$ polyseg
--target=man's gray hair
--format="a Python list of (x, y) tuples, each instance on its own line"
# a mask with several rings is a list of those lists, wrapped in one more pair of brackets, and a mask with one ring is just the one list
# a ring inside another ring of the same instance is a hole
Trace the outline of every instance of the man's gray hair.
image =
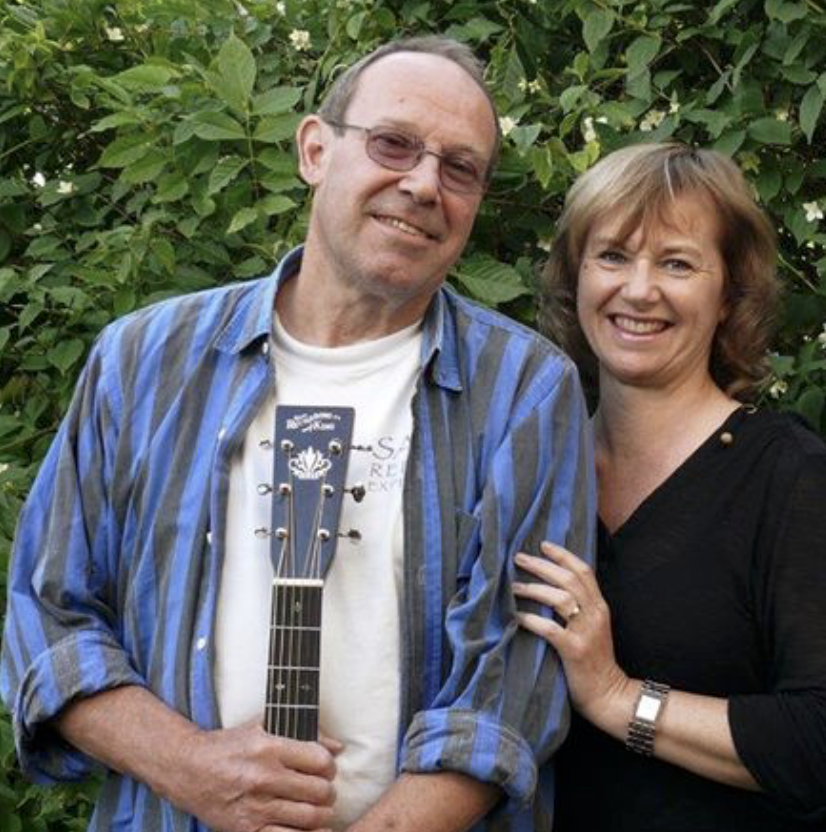
[(452, 39), (435, 35), (400, 39), (385, 44), (363, 57), (343, 72), (335, 81), (319, 107), (318, 115), (326, 121), (341, 122), (345, 121), (346, 112), (358, 86), (359, 79), (367, 68), (388, 55), (406, 52), (419, 53), (443, 57), (455, 63), (469, 75), (483, 93), (490, 105), (496, 133), (495, 144), (488, 173), (492, 171), (499, 153), (502, 137), (495, 102), (484, 80), (484, 66), (468, 46)]

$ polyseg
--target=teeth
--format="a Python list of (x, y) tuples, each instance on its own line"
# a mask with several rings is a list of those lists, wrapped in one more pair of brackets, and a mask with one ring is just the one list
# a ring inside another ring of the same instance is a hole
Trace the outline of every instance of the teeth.
[(423, 231), (399, 219), (393, 217), (377, 216), (378, 221), (391, 226), (405, 233), (415, 236), (427, 236)]
[(631, 333), (644, 335), (662, 331), (666, 328), (666, 323), (661, 321), (643, 321), (624, 316), (614, 316), (614, 323), (620, 328)]

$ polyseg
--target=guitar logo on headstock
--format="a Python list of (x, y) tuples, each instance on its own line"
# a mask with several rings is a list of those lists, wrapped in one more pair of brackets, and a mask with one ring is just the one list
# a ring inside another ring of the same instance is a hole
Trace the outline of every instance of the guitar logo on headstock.
[(297, 478), (303, 480), (317, 480), (326, 476), (332, 466), (332, 462), (321, 451), (317, 450), (312, 446), (308, 447), (289, 460), (289, 470)]

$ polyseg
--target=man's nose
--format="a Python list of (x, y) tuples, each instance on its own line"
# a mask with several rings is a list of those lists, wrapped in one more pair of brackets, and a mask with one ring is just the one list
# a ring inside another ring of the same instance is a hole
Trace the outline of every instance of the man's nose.
[(439, 200), (441, 193), (440, 166), (441, 162), (438, 156), (432, 153), (424, 152), (422, 156), (417, 163), (411, 170), (406, 172), (399, 182), (399, 187), (413, 198), (418, 204), (429, 204)]

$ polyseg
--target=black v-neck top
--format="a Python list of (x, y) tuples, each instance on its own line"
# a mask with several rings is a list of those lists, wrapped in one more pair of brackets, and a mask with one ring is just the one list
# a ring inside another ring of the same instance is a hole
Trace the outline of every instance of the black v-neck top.
[(558, 775), (556, 832), (757, 832), (826, 829), (826, 445), (793, 416), (738, 409), (612, 534), (599, 527), (597, 573), (610, 608), (618, 663), (630, 676), (668, 683), (677, 690), (728, 698), (730, 727), (739, 756), (765, 792), (760, 794), (718, 784), (661, 761), (627, 752), (622, 744), (575, 715), (569, 738), (557, 757)]

